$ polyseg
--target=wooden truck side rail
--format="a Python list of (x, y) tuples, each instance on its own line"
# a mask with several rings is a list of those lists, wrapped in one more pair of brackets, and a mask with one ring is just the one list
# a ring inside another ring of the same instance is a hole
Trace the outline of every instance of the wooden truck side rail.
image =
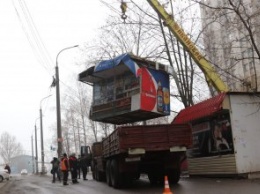
[(103, 141), (103, 153), (104, 157), (109, 157), (121, 153), (130, 153), (138, 150), (140, 152), (159, 151), (166, 150), (175, 151), (176, 147), (185, 148), (189, 148), (192, 143), (192, 139), (191, 126), (184, 124), (167, 124), (163, 125), (157, 125), (135, 126), (129, 126), (119, 127), (105, 139)]

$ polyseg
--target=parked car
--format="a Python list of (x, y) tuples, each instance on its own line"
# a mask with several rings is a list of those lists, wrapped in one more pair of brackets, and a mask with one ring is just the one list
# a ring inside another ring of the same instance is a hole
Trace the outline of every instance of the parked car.
[(5, 180), (9, 180), (10, 176), (7, 170), (0, 170), (0, 182), (3, 182)]
[(27, 175), (28, 173), (27, 169), (22, 169), (21, 171), (21, 175)]

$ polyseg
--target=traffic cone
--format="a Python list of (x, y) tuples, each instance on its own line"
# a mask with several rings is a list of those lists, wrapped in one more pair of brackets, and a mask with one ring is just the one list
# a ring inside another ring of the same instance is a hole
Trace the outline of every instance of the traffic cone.
[(168, 178), (166, 175), (164, 178), (165, 179), (164, 184), (164, 190), (163, 194), (173, 194), (170, 189), (169, 185)]

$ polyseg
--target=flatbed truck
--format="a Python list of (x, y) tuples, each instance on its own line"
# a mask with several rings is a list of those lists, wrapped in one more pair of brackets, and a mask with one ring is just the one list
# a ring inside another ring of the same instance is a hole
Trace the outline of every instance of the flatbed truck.
[(186, 149), (192, 145), (191, 129), (189, 125), (184, 124), (163, 124), (159, 125), (151, 125), (123, 126), (116, 129), (107, 137), (100, 142), (94, 142), (90, 151), (83, 150), (84, 154), (89, 153), (88, 157), (90, 157), (91, 163), (91, 169), (93, 174), (93, 178), (98, 181), (106, 181), (108, 185), (116, 188), (120, 188), (130, 182), (139, 178), (141, 174), (147, 174), (149, 180), (152, 185), (162, 183), (165, 175), (167, 175), (170, 183), (176, 183), (179, 181), (181, 172), (180, 167), (181, 162), (186, 158)]

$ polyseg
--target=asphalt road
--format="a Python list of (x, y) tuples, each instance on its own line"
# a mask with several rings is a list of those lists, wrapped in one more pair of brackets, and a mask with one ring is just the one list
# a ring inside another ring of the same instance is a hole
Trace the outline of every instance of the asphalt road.
[[(159, 194), (163, 193), (164, 188), (160, 186), (155, 187), (151, 187), (148, 180), (144, 177), (141, 178), (141, 180), (135, 182), (130, 186), (121, 190), (117, 190), (113, 188), (109, 187), (105, 183), (93, 181), (89, 175), (89, 181), (84, 181), (79, 178), (80, 184), (72, 184), (69, 180), (69, 186), (63, 186), (60, 182), (51, 183), (51, 176), (41, 176), (31, 175), (23, 176), (17, 175), (19, 176), (13, 176), (11, 180), (7, 182), (0, 183), (0, 194), (60, 194), (58, 193), (67, 194), (81, 194), (85, 193), (92, 194), (130, 194), (134, 193), (139, 194)], [(201, 178), (187, 178), (182, 178), (178, 185), (171, 186), (171, 191), (175, 194), (260, 194), (260, 180), (232, 179)]]

